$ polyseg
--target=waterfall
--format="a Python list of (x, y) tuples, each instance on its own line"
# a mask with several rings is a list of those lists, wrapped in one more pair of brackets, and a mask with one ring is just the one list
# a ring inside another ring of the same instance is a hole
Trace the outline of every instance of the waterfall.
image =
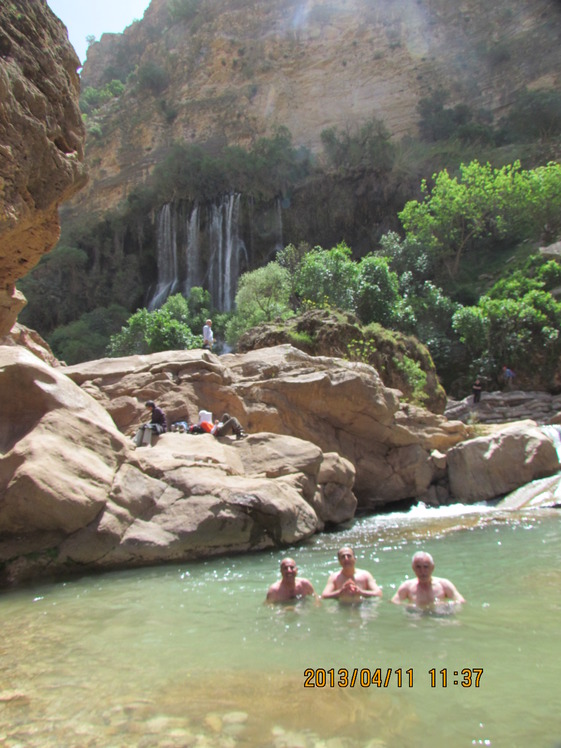
[(189, 219), (187, 223), (185, 255), (186, 273), (184, 288), (184, 294), (188, 296), (191, 288), (202, 284), (201, 270), (200, 229), (200, 223), (199, 218), (200, 212), (199, 207), (196, 203), (191, 212)]
[(177, 232), (175, 211), (171, 203), (166, 203), (161, 209), (157, 218), (157, 254), (158, 276), (156, 288), (148, 304), (150, 310), (156, 309), (163, 304), (169, 295), (173, 293), (178, 284)]
[(280, 197), (276, 201), (276, 240), (274, 250), (275, 254), (284, 248), (283, 239), (283, 232), (282, 209), (282, 201)]
[[(241, 194), (233, 193), (221, 198), (204, 209), (196, 203), (189, 211), (185, 204), (166, 203), (158, 212), (156, 232), (158, 277), (155, 289), (150, 291), (148, 308), (152, 310), (161, 306), (169, 295), (180, 290), (187, 297), (192, 286), (203, 286), (210, 292), (214, 306), (221, 311), (229, 311), (233, 309), (242, 256), (247, 261), (246, 247), (239, 231), (239, 221)], [(278, 210), (280, 216), (280, 203)]]
[(209, 289), (215, 304), (221, 311), (232, 311), (239, 273), (240, 261), (240, 254), (245, 252), (245, 245), (239, 234), (239, 218), (240, 194), (231, 193), (223, 198), (218, 203), (212, 204), (209, 224), (210, 244), (211, 250), (208, 277), (209, 281)]
[(544, 434), (549, 437), (553, 444), (557, 452), (558, 457), (561, 464), (561, 426), (557, 425), (544, 425), (540, 427)]

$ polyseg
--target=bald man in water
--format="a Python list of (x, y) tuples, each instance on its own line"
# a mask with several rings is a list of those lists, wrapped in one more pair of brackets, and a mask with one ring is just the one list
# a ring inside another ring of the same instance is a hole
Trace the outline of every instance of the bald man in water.
[(458, 591), (452, 582), (447, 579), (432, 576), (435, 566), (432, 556), (428, 553), (420, 551), (414, 554), (412, 561), (412, 568), (416, 576), (415, 579), (407, 580), (400, 585), (391, 602), (398, 604), (403, 603), (408, 603), (420, 608), (427, 608), (443, 602), (466, 603), (465, 599)]
[(310, 581), (297, 576), (298, 568), (295, 562), (292, 558), (284, 558), (280, 564), (281, 580), (272, 584), (269, 588), (266, 599), (266, 601), (272, 603), (289, 601), (303, 598), (309, 595), (313, 596), (317, 601), (318, 597)]
[(346, 603), (353, 603), (360, 602), (363, 598), (382, 597), (382, 591), (371, 574), (367, 571), (356, 568), (356, 560), (354, 552), (351, 547), (342, 547), (338, 553), (338, 560), (342, 568), (329, 576), (327, 584), (322, 594), (322, 598), (334, 598)]

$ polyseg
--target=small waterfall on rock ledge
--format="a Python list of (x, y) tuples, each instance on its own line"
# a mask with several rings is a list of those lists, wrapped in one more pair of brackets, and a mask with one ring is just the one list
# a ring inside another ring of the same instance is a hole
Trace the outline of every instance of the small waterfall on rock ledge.
[(561, 426), (553, 424), (554, 425), (545, 425), (541, 426), (541, 430), (551, 439), (556, 449), (557, 453), (560, 462), (561, 464)]
[(210, 292), (214, 305), (221, 311), (232, 311), (242, 259), (248, 265), (246, 248), (239, 230), (240, 194), (232, 193), (205, 207), (195, 204), (189, 211), (184, 204), (168, 203), (161, 208), (157, 217), (157, 254), (158, 276), (156, 287), (149, 291), (148, 309), (154, 309), (162, 305), (169, 295), (180, 290), (187, 296), (192, 286), (203, 286)]

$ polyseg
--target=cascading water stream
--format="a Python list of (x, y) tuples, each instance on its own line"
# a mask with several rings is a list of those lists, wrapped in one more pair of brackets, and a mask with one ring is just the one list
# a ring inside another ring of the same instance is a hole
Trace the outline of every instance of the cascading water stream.
[(190, 215), (187, 226), (187, 236), (185, 253), (186, 265), (186, 277), (184, 285), (184, 294), (187, 296), (193, 286), (198, 286), (202, 283), (201, 274), (200, 241), (200, 211), (199, 206), (195, 204)]
[(246, 248), (239, 230), (240, 206), (241, 194), (231, 193), (204, 209), (196, 203), (187, 215), (183, 217), (183, 210), (174, 203), (168, 203), (161, 208), (157, 218), (157, 249), (158, 281), (148, 304), (148, 309), (154, 309), (162, 305), (170, 294), (181, 290), (186, 297), (193, 286), (203, 286), (209, 290), (214, 306), (221, 311), (231, 311), (233, 307), (242, 257), (248, 265)]
[(166, 203), (161, 209), (158, 215), (157, 222), (158, 272), (158, 279), (155, 291), (147, 307), (152, 310), (162, 305), (169, 295), (173, 293), (178, 284), (177, 232), (175, 211), (171, 203)]
[(545, 425), (541, 426), (541, 430), (550, 438), (554, 445), (560, 462), (561, 464), (561, 426), (553, 424), (551, 425)]

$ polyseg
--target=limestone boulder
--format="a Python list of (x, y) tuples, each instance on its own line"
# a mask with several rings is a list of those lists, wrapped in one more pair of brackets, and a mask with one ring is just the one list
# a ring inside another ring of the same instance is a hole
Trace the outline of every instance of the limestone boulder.
[(41, 360), (53, 367), (64, 366), (54, 355), (49, 345), (38, 332), (19, 323), (15, 323), (8, 334), (0, 338), (0, 346), (19, 346), (27, 349)]
[(311, 356), (289, 345), (280, 345), (241, 354), (218, 356), (206, 351), (177, 351), (151, 355), (93, 361), (66, 368), (68, 375), (106, 408), (124, 433), (132, 434), (145, 415), (143, 404), (147, 399), (156, 399), (166, 412), (169, 422), (186, 418), (196, 421), (199, 410), (205, 408), (218, 418), (226, 411), (239, 419), (248, 432), (269, 432), (296, 437), (316, 445), (324, 453), (336, 453), (353, 465), (356, 472), (354, 492), (362, 508), (374, 508), (392, 501), (417, 497), (425, 492), (438, 473), (430, 456), (434, 449), (446, 450), (467, 437), (466, 425), (400, 402), (400, 391), (385, 387), (376, 370), (368, 365), (331, 357)]
[(104, 505), (116, 471), (127, 454), (125, 438), (118, 431), (106, 411), (64, 375), (61, 369), (50, 367), (22, 347), (0, 347), (0, 391), (3, 405), (0, 423), (0, 536), (43, 531), (73, 532), (92, 520)]
[(77, 192), (86, 182), (83, 147), (85, 132), (78, 104), (80, 86), (77, 71), (80, 63), (70, 43), (64, 26), (44, 2), (33, 0), (11, 0), (0, 5), (0, 337), (8, 333), (25, 301), (21, 293), (15, 290), (15, 282), (26, 274), (57, 241), (59, 236), (58, 206)]
[(506, 494), (535, 479), (542, 478), (555, 474), (559, 469), (559, 460), (553, 441), (532, 421), (523, 421), (506, 427), (488, 436), (468, 440), (450, 449), (447, 456), (448, 474), (451, 495), (458, 501), (473, 502), (491, 499)]
[(354, 468), (336, 454), (325, 455), (317, 445), (287, 435), (256, 433), (241, 441), (228, 437), (166, 433), (155, 439), (153, 446), (134, 449), (132, 441), (120, 432), (104, 407), (64, 374), (65, 368), (53, 368), (21, 346), (0, 346), (0, 397), (3, 403), (3, 416), (0, 422), (0, 561), (4, 583), (46, 572), (55, 573), (97, 568), (124, 567), (287, 545), (303, 540), (330, 523), (340, 523), (353, 517), (357, 503), (353, 492)]
[[(253, 435), (241, 442), (227, 436), (219, 440), (208, 434), (196, 435), (168, 433), (159, 437), (154, 447), (139, 447), (117, 473), (106, 504), (95, 520), (65, 539), (60, 548), (58, 562), (70, 567), (86, 563), (90, 568), (108, 568), (204, 557), (221, 553), (255, 550), (299, 542), (323, 528), (326, 522), (344, 522), (354, 516), (356, 501), (352, 492), (354, 470), (336, 455), (323, 456), (319, 448), (295, 438), (264, 433)], [(318, 507), (317, 495), (323, 496), (323, 503)]]

